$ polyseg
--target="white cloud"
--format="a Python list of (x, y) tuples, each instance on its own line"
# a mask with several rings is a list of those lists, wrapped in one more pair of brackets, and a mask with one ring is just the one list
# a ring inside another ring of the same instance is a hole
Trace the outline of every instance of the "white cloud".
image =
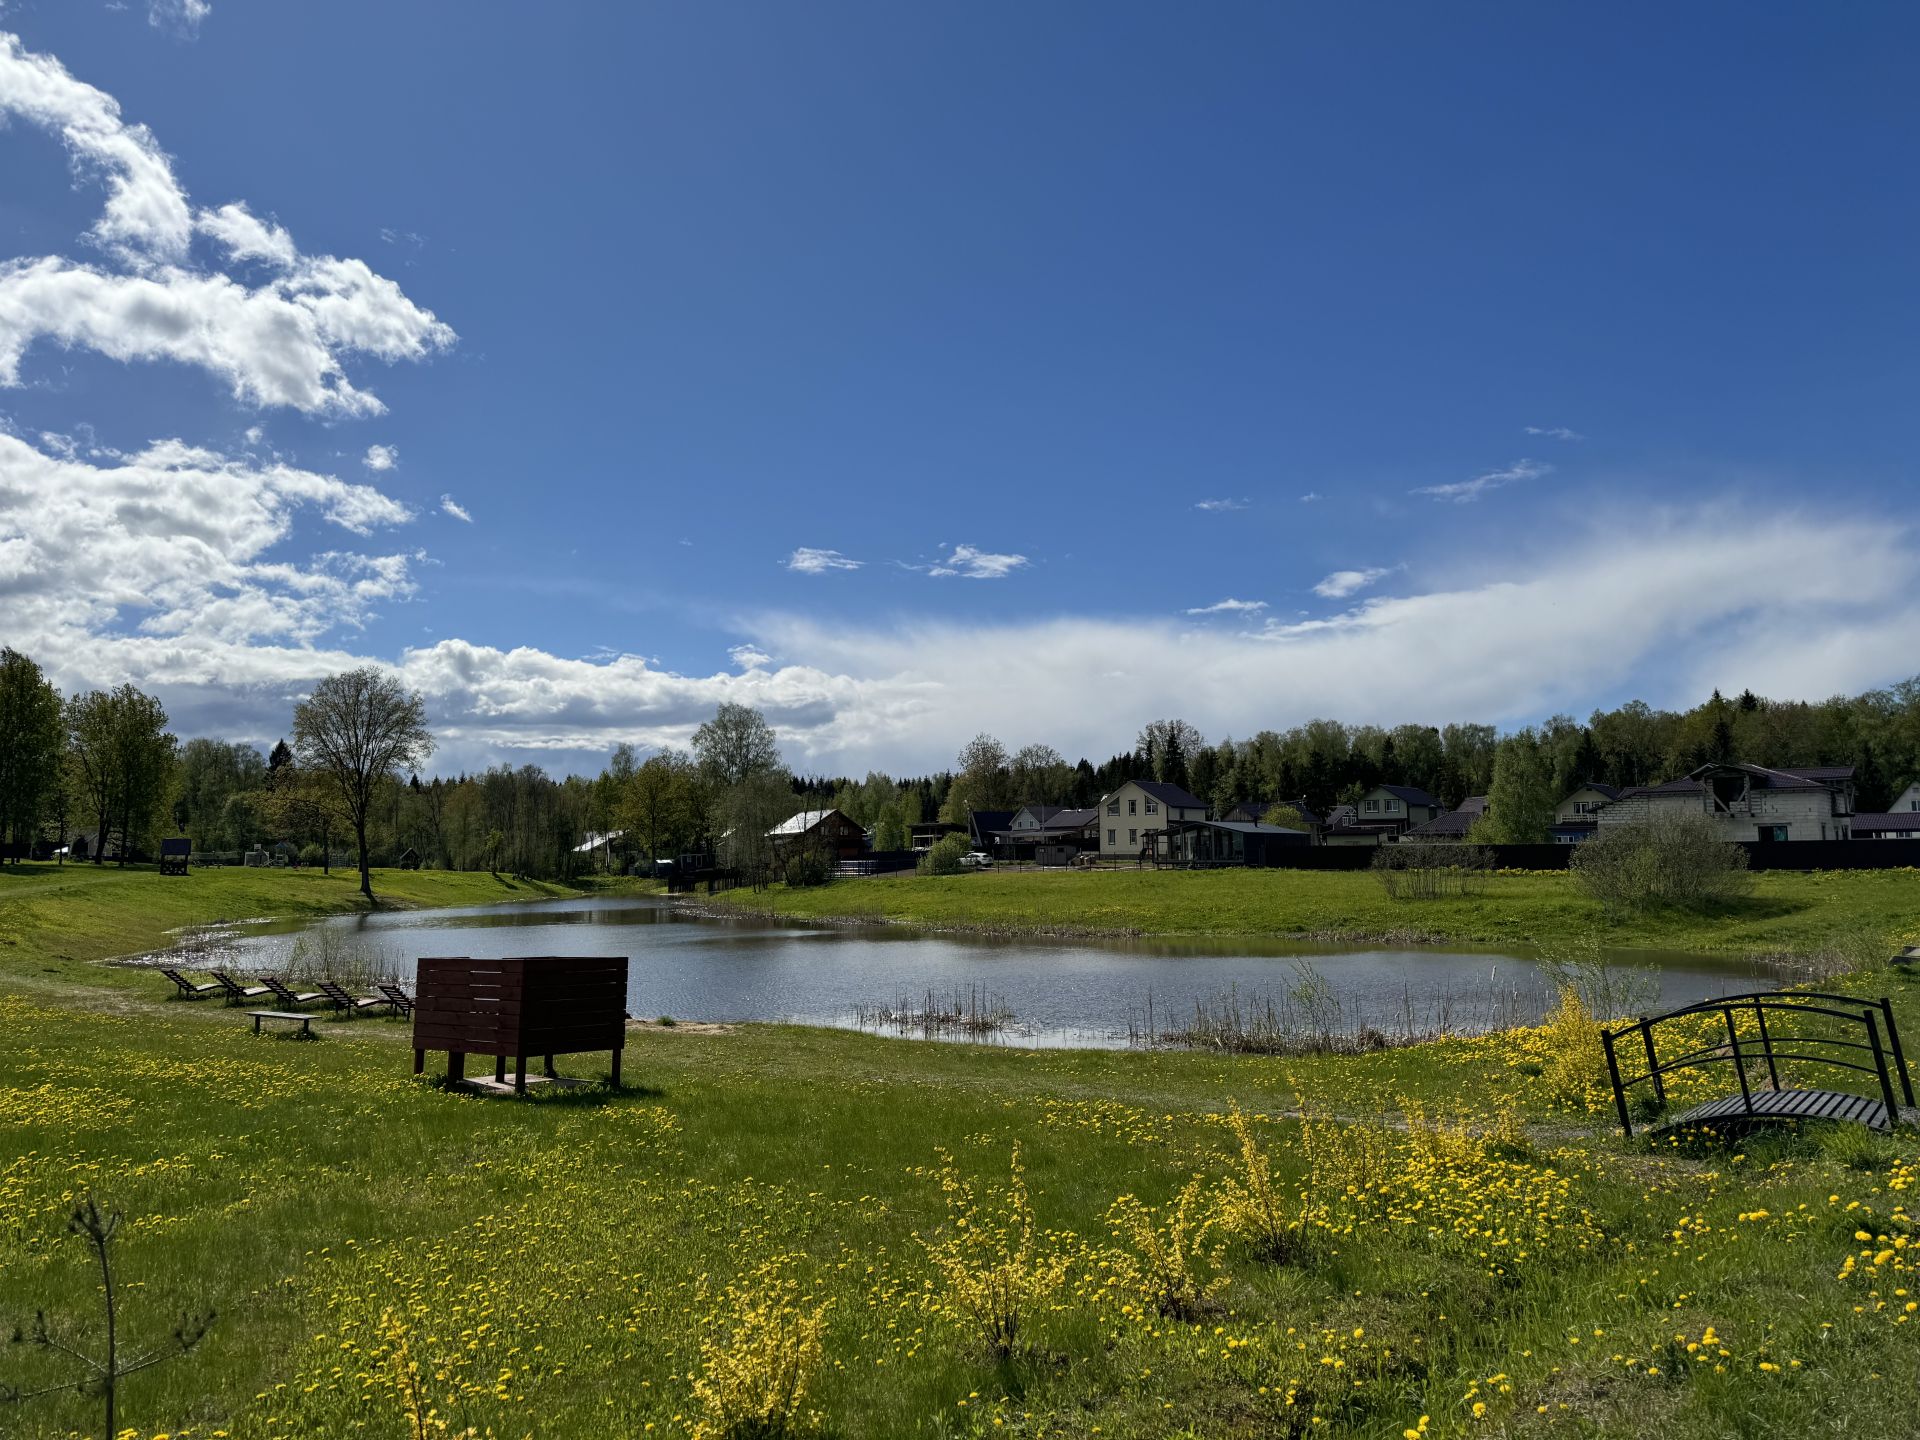
[(210, 15), (212, 8), (210, 0), (149, 0), (149, 23), (156, 28), (173, 28), (190, 35), (196, 33), (200, 24)]
[(1449, 501), (1455, 503), (1472, 503), (1489, 491), (1543, 476), (1552, 472), (1553, 466), (1527, 459), (1521, 459), (1505, 469), (1487, 473), (1466, 481), (1417, 488), (1408, 493), (1432, 496), (1437, 501)]
[(806, 574), (822, 574), (832, 570), (855, 570), (862, 567), (863, 562), (849, 558), (837, 550), (808, 547), (800, 547), (795, 549), (785, 563), (787, 569)]
[(757, 669), (771, 665), (773, 657), (751, 643), (731, 646), (728, 653), (732, 661), (742, 669)]
[(1540, 436), (1568, 442), (1580, 442), (1588, 437), (1565, 426), (1548, 427), (1528, 426), (1523, 427), (1523, 433), (1534, 436)]
[(1324, 498), (1318, 492), (1310, 491), (1301, 495), (1299, 499), (1301, 503), (1313, 503), (1318, 502)]
[(398, 463), (397, 449), (383, 444), (374, 444), (369, 446), (362, 460), (363, 466), (371, 471), (382, 472), (392, 470)]
[(1245, 499), (1224, 498), (1202, 500), (1196, 503), (1193, 508), (1203, 511), (1214, 512), (1244, 510), (1248, 503)]
[(985, 552), (970, 544), (954, 545), (949, 554), (935, 562), (926, 572), (933, 577), (959, 577), (977, 579), (999, 579), (1030, 563), (1024, 555)]
[(443, 494), (440, 498), (440, 509), (449, 516), (466, 523), (472, 524), (472, 515), (467, 509), (453, 499), (452, 494)]
[[(423, 358), (454, 343), (453, 331), (358, 259), (302, 255), (285, 229), (256, 217), (240, 202), (194, 214), (165, 154), (145, 126), (126, 124), (114, 99), (69, 75), (56, 58), (25, 52), (16, 36), (0, 34), (0, 120), (13, 115), (62, 138), (81, 177), (103, 180), (108, 200), (91, 236), (114, 263), (107, 267), (54, 256), (24, 257), (0, 265), (0, 385), (19, 385), (22, 359), (37, 341), (90, 349), (120, 361), (168, 360), (202, 367), (225, 381), (235, 398), (252, 405), (285, 405), (315, 414), (381, 414), (383, 404), (345, 377), (343, 358), (362, 354), (389, 361)], [(194, 263), (189, 250), (197, 232), (232, 266), (267, 272), (254, 282)]]
[(1314, 593), (1327, 598), (1346, 598), (1371, 585), (1391, 572), (1385, 568), (1368, 568), (1357, 570), (1342, 570), (1331, 573), (1313, 587)]
[(1251, 601), (1229, 598), (1210, 605), (1188, 609), (1185, 613), (1189, 615), (1200, 615), (1230, 613), (1253, 613), (1267, 609), (1267, 601)]

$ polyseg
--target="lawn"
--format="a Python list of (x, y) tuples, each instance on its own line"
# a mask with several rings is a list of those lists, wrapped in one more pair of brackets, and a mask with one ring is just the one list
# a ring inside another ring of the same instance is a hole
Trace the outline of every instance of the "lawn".
[(1611, 921), (1561, 872), (1493, 876), (1480, 896), (1401, 902), (1387, 898), (1376, 878), (1365, 872), (1226, 869), (1213, 871), (1133, 870), (999, 870), (949, 877), (891, 876), (842, 880), (819, 888), (729, 892), (700, 903), (796, 918), (870, 921), (996, 933), (1051, 932), (1091, 935), (1233, 935), (1296, 936), (1323, 940), (1551, 947), (1596, 939), (1607, 946), (1764, 955), (1816, 956), (1899, 939), (1920, 942), (1920, 872), (1908, 870), (1758, 874), (1749, 898), (1707, 913), (1677, 912)]
[[(1369, 1056), (1287, 1060), (968, 1047), (757, 1025), (704, 1034), (635, 1030), (625, 1060), (630, 1089), (515, 1102), (460, 1097), (411, 1079), (405, 1025), (387, 1020), (319, 1021), (315, 1043), (250, 1035), (240, 1011), (165, 999), (158, 976), (79, 962), (221, 914), (283, 912), (267, 874), (182, 893), (186, 881), (98, 880), (8, 900), (0, 1002), (0, 1310), (90, 1328), (97, 1285), (63, 1215), (86, 1192), (125, 1209), (118, 1274), (132, 1344), (166, 1336), (182, 1309), (220, 1312), (200, 1348), (127, 1382), (121, 1418), (135, 1436), (612, 1437), (714, 1434), (704, 1393), (807, 1351), (816, 1315), (820, 1358), (801, 1407), (831, 1436), (1550, 1436), (1904, 1434), (1920, 1431), (1912, 1203), (1920, 1142), (1809, 1134), (1698, 1152), (1614, 1140), (1579, 1027), (1462, 1040)], [(1248, 1181), (1226, 1110), (1237, 1099), (1271, 1168), (1286, 1243), (1268, 1255), (1251, 1229), (1211, 1230), (1167, 1261), (1174, 1208), (1210, 1218)], [(996, 1356), (965, 1302), (1006, 1240), (1002, 1286), (1026, 1296), (1008, 1353)], [(92, 1402), (67, 1396), (0, 1411), (0, 1434), (99, 1435)], [(55, 1374), (50, 1356), (0, 1345), (0, 1381), (30, 1386)], [(1920, 1035), (1920, 984), (1886, 970), (1860, 983), (1894, 994), (1908, 1032)], [(485, 877), (420, 877), (410, 899), (481, 898)], [(1031, 1240), (1006, 1210), (1015, 1145), (1032, 1207)], [(948, 1207), (970, 1186), (980, 1203), (961, 1228)], [(62, 905), (87, 918), (80, 941), (65, 937)], [(574, 1057), (576, 1073), (605, 1071), (605, 1057)]]

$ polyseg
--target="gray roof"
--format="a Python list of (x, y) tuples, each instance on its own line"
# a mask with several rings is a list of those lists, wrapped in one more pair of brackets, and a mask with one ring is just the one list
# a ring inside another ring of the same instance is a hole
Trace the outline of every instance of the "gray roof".
[(1146, 793), (1164, 804), (1178, 808), (1206, 808), (1205, 803), (1186, 790), (1171, 783), (1147, 780), (1133, 782)]
[(796, 814), (767, 832), (767, 836), (783, 836), (804, 834), (838, 812), (832, 808), (826, 809), (804, 810)]
[(1386, 784), (1375, 787), (1383, 790), (1409, 804), (1438, 807), (1439, 802), (1427, 792), (1418, 787)]
[(1213, 820), (1201, 821), (1189, 820), (1175, 823), (1182, 829), (1203, 828), (1228, 831), (1245, 835), (1306, 835), (1310, 832), (1296, 828), (1273, 826), (1252, 822), (1218, 821)]
[(1920, 832), (1920, 812), (1859, 812), (1852, 817), (1851, 828), (1856, 834), (1864, 830)]
[(1443, 814), (1430, 821), (1414, 827), (1405, 833), (1411, 838), (1440, 838), (1465, 836), (1480, 817), (1479, 813), (1461, 809)]

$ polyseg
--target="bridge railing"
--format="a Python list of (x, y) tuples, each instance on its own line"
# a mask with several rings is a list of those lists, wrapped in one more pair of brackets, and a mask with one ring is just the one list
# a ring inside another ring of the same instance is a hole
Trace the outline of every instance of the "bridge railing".
[[(1784, 1061), (1827, 1065), (1875, 1077), (1890, 1122), (1898, 1117), (1895, 1080), (1907, 1106), (1915, 1105), (1914, 1091), (1889, 1001), (1817, 992), (1748, 992), (1715, 998), (1602, 1031), (1601, 1038), (1620, 1123), (1626, 1136), (1634, 1134), (1629, 1091), (1644, 1084), (1661, 1110), (1667, 1105), (1666, 1076), (1725, 1062), (1734, 1066), (1745, 1113), (1755, 1114), (1749, 1064), (1764, 1064), (1769, 1090), (1781, 1091), (1779, 1064)], [(1655, 1031), (1702, 1015), (1722, 1019), (1726, 1036), (1662, 1059)], [(1795, 1019), (1838, 1020), (1846, 1027), (1841, 1035), (1778, 1027)], [(1755, 1033), (1742, 1035), (1737, 1019), (1751, 1015)], [(1622, 1063), (1637, 1064), (1643, 1059), (1645, 1069), (1623, 1075)]]

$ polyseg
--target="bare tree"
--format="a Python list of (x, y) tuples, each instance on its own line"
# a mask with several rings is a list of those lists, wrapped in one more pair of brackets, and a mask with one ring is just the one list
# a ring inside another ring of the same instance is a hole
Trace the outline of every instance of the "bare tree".
[(426, 727), (423, 700), (374, 667), (363, 667), (323, 679), (294, 711), (294, 749), (301, 765), (321, 772), (331, 781), (355, 835), (362, 893), (372, 901), (367, 830), (381, 786), (397, 778), (399, 770), (419, 767), (436, 747)]

